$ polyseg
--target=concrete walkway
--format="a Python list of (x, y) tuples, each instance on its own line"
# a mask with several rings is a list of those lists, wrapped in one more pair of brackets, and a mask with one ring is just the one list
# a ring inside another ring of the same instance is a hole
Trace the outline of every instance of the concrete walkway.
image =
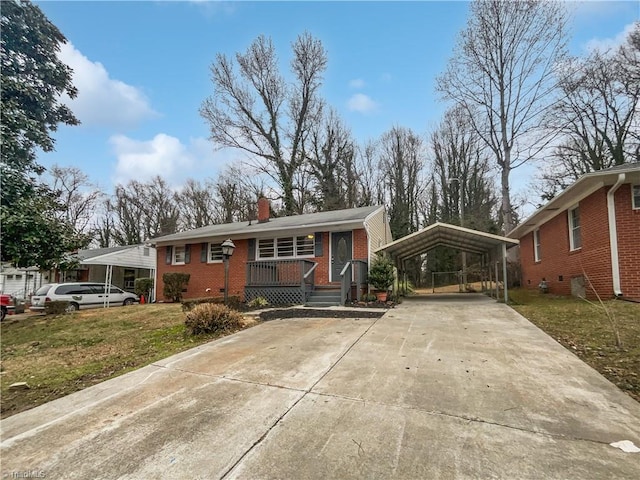
[(640, 405), (511, 309), (479, 295), (451, 296), (409, 299), (380, 319), (305, 319), (268, 322), (2, 421), (2, 478), (12, 478), (13, 472), (42, 472), (48, 478), (145, 479), (152, 478), (286, 478), (291, 479), (314, 478), (532, 478), (639, 478), (640, 454), (624, 453), (608, 443), (629, 439), (640, 447)]

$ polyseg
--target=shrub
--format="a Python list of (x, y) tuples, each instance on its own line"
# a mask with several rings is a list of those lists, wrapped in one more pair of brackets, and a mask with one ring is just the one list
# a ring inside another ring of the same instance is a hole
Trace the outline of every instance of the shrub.
[(362, 296), (362, 300), (365, 302), (373, 302), (377, 301), (377, 297), (375, 294), (371, 293), (367, 293)]
[(67, 313), (67, 309), (69, 306), (70, 301), (62, 301), (59, 300), (55, 301), (46, 302), (44, 310), (46, 315), (58, 315)]
[(164, 287), (163, 292), (164, 296), (174, 302), (180, 302), (182, 298), (182, 292), (187, 286), (191, 275), (187, 273), (165, 273), (163, 276)]
[(134, 282), (134, 291), (136, 295), (140, 296), (144, 295), (147, 302), (150, 296), (150, 293), (153, 288), (154, 284), (154, 278), (137, 278)]
[(263, 297), (257, 297), (248, 303), (249, 308), (261, 308), (266, 306), (270, 304), (269, 303), (268, 300)]
[(243, 318), (240, 313), (224, 305), (208, 303), (203, 303), (193, 307), (193, 309), (186, 313), (185, 325), (188, 333), (194, 335), (198, 335), (208, 333), (226, 333), (234, 331), (242, 327), (242, 322)]
[(395, 279), (394, 267), (390, 260), (385, 256), (378, 255), (371, 266), (369, 273), (369, 283), (374, 286), (374, 289), (386, 291), (393, 283)]
[[(224, 304), (224, 297), (203, 297), (201, 298), (190, 299), (182, 301), (182, 310), (185, 312), (191, 311), (195, 306), (202, 304)], [(235, 296), (230, 296), (228, 299), (228, 306), (236, 310), (240, 310), (242, 307), (242, 303), (239, 297)]]

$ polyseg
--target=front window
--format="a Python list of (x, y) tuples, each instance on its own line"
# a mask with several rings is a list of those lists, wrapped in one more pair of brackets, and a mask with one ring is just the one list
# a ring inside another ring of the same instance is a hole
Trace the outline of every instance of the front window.
[(175, 246), (173, 249), (174, 253), (173, 264), (184, 264), (185, 262), (185, 246)]
[(633, 209), (640, 209), (640, 185), (633, 185), (632, 190), (632, 197), (633, 197), (632, 201)]
[(274, 239), (260, 239), (258, 243), (258, 254), (259, 258), (274, 258), (275, 256)]
[(222, 247), (222, 243), (209, 243), (209, 255), (208, 259), (209, 263), (213, 263), (222, 262), (223, 260)]
[(313, 235), (309, 235), (303, 236), (296, 237), (296, 256), (313, 256), (315, 248), (315, 240)]
[(534, 232), (534, 260), (537, 262), (541, 261), (541, 250), (540, 235), (540, 231), (541, 230), (537, 229)]
[(581, 248), (581, 233), (580, 214), (579, 207), (575, 207), (570, 209), (568, 213), (569, 223), (569, 228), (570, 250), (576, 250)]
[(286, 237), (284, 238), (279, 238), (275, 241), (277, 241), (277, 257), (294, 257), (294, 237)]
[(310, 235), (304, 236), (284, 237), (273, 239), (259, 239), (258, 244), (258, 259), (282, 258), (313, 257), (315, 246), (314, 237)]

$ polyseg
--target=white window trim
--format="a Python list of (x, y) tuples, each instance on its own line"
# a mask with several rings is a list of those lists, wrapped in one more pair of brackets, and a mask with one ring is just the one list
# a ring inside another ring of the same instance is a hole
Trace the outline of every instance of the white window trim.
[(581, 250), (582, 246), (582, 226), (580, 223), (580, 234), (581, 244), (579, 247), (575, 247), (574, 242), (574, 227), (572, 219), (572, 212), (577, 209), (579, 209), (579, 204), (573, 206), (567, 210), (568, 216), (568, 227), (569, 239), (570, 251), (577, 251)]
[(173, 246), (172, 259), (172, 265), (185, 265), (185, 261), (180, 262), (176, 261), (176, 256), (178, 247), (183, 249), (183, 258), (186, 258), (186, 246), (184, 245)]
[[(289, 259), (296, 259), (315, 258), (315, 242), (313, 248), (313, 253), (305, 255), (297, 255), (297, 238), (305, 236), (307, 235), (291, 235), (289, 236), (284, 236), (280, 237), (268, 238), (259, 239), (256, 243), (256, 259), (268, 261), (268, 260)], [(278, 256), (278, 247), (277, 245), (278, 239), (283, 239), (285, 238), (293, 238), (293, 256)], [(270, 240), (273, 242), (274, 256), (272, 257), (264, 257), (260, 256), (260, 240)]]
[(640, 203), (636, 205), (634, 190), (636, 189), (640, 190), (640, 184), (633, 184), (631, 185), (632, 209), (636, 210), (640, 210)]
[(540, 249), (541, 251), (540, 234), (540, 228), (536, 228), (533, 233), (534, 253), (534, 261), (536, 262), (540, 262), (541, 260)]
[(216, 264), (223, 263), (223, 258), (214, 260), (211, 259), (211, 246), (214, 245), (220, 246), (222, 245), (221, 241), (220, 243), (213, 242), (209, 242), (207, 245), (207, 263), (210, 264)]

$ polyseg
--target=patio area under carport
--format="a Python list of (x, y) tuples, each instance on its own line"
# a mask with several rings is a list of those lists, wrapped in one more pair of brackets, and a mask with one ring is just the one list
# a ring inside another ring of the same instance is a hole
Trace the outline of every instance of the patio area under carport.
[(398, 270), (398, 276), (406, 281), (406, 263), (417, 256), (422, 255), (438, 247), (449, 247), (460, 251), (479, 255), (481, 259), (481, 271), (486, 272), (490, 286), (493, 279), (495, 282), (496, 298), (499, 298), (499, 283), (501, 275), (504, 288), (504, 301), (508, 302), (508, 283), (507, 250), (518, 245), (519, 241), (514, 239), (449, 224), (437, 222), (377, 249), (376, 253), (389, 255)]

